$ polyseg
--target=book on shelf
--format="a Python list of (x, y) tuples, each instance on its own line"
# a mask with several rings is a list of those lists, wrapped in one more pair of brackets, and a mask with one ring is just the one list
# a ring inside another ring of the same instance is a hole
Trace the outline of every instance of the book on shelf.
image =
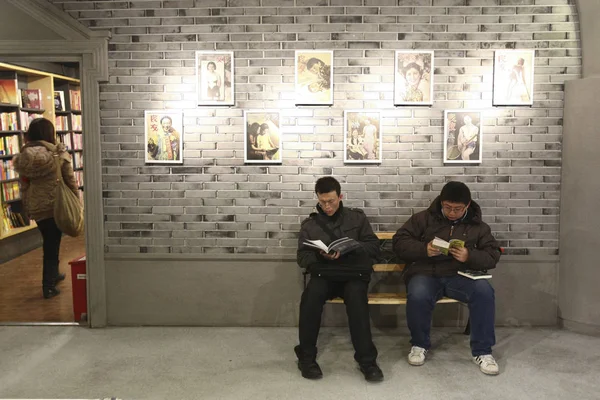
[(54, 105), (55, 111), (65, 111), (65, 102), (64, 91), (54, 91)]
[(21, 95), (22, 107), (28, 109), (42, 109), (42, 95), (40, 89), (21, 89)]
[(357, 249), (362, 248), (362, 244), (354, 239), (348, 237), (344, 237), (336, 240), (332, 242), (329, 246), (325, 245), (321, 240), (308, 240), (303, 243), (304, 245), (322, 250), (326, 253), (338, 252), (342, 255), (346, 254), (352, 251)]
[(483, 279), (491, 279), (492, 275), (487, 272), (487, 270), (460, 270), (456, 272), (458, 273), (458, 274), (474, 280)]
[(17, 115), (16, 111), (14, 112), (6, 112), (0, 113), (0, 130), (5, 131), (19, 130), (18, 129), (17, 119)]
[(38, 118), (42, 118), (43, 114), (36, 113), (24, 111), (20, 111), (20, 122), (21, 130), (27, 130), (30, 122), (35, 119)]
[(81, 109), (81, 94), (80, 90), (69, 90), (70, 108), (72, 110), (76, 111), (80, 111)]
[(443, 255), (448, 255), (450, 248), (460, 248), (464, 247), (465, 243), (464, 241), (457, 239), (453, 239), (449, 241), (446, 241), (440, 238), (435, 237), (432, 242), (432, 246), (440, 251)]
[(0, 103), (15, 105), (19, 104), (18, 98), (17, 81), (16, 79), (10, 79), (2, 78), (0, 81)]

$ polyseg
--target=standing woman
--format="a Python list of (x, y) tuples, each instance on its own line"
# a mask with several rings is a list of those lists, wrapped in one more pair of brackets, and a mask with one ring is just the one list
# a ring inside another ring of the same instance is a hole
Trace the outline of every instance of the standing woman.
[(43, 277), (42, 281), (43, 295), (46, 299), (56, 296), (61, 292), (56, 288), (57, 283), (65, 279), (65, 273), (59, 273), (59, 252), (62, 233), (57, 226), (54, 219), (54, 206), (57, 184), (57, 174), (54, 154), (56, 154), (63, 160), (61, 170), (64, 182), (77, 195), (77, 187), (70, 156), (62, 143), (56, 143), (55, 128), (51, 121), (44, 118), (38, 118), (31, 121), (25, 136), (25, 143), (20, 153), (14, 156), (13, 163), (15, 170), (19, 173), (21, 184), (21, 194), (24, 206), (30, 218), (35, 220), (42, 235), (43, 243)]

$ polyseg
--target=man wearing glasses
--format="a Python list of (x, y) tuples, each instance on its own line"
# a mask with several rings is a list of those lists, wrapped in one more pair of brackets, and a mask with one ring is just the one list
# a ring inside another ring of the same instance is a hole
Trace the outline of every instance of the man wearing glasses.
[[(472, 201), (470, 190), (464, 183), (452, 181), (447, 183), (428, 209), (413, 215), (396, 233), (393, 238), (393, 248), (397, 256), (409, 265), (404, 277), (407, 288), (407, 322), (411, 335), (412, 348), (408, 356), (408, 363), (415, 366), (424, 365), (426, 355), (431, 345), (430, 340), (431, 317), (436, 301), (445, 296), (467, 304), (469, 309), (471, 328), (471, 338), (470, 342), (473, 359), (483, 373), (496, 376), (499, 372), (498, 366), (492, 354), (492, 347), (495, 343), (494, 321), (495, 311), (494, 290), (486, 279), (475, 280), (456, 274), (460, 270), (487, 270), (495, 268), (501, 253), (499, 245), (491, 233), (490, 227), (482, 220), (481, 209), (477, 203)], [(435, 237), (448, 241), (458, 239), (464, 242), (464, 247), (451, 247), (445, 256), (432, 243)]]
[[(379, 256), (379, 242), (362, 210), (344, 207), (342, 203), (341, 186), (334, 177), (324, 177), (317, 180), (315, 190), (318, 199), (317, 210), (302, 222), (298, 245), (297, 261), (311, 276), (301, 298), (299, 318), (299, 344), (294, 349), (298, 359), (298, 366), (303, 377), (309, 379), (318, 379), (322, 377), (322, 372), (316, 361), (317, 351), (317, 340), (321, 323), (322, 307), (328, 299), (339, 297), (344, 299), (352, 343), (355, 350), (354, 358), (367, 381), (374, 382), (383, 380), (383, 374), (376, 362), (377, 350), (372, 340), (368, 302), (368, 288), (374, 260)], [(327, 245), (336, 240), (348, 237), (353, 240), (353, 250), (346, 253), (342, 250), (328, 253), (305, 244), (310, 240), (320, 240)]]

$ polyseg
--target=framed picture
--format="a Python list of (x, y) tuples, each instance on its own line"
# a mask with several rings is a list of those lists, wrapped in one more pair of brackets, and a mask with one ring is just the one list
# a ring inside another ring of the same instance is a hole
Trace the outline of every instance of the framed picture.
[(244, 163), (282, 163), (282, 159), (281, 144), (282, 144), (280, 112), (269, 110), (249, 110), (244, 113), (245, 128), (244, 139)]
[(234, 105), (234, 79), (233, 75), (234, 67), (234, 61), (233, 52), (223, 51), (196, 51), (196, 68), (198, 105)]
[(533, 88), (534, 68), (535, 50), (496, 50), (494, 61), (493, 92), (493, 104), (498, 106), (505, 105), (533, 105)]
[(382, 163), (382, 147), (381, 112), (376, 110), (346, 110), (344, 113), (344, 163)]
[(482, 113), (480, 110), (446, 110), (444, 113), (444, 152), (443, 150), (444, 163), (475, 163), (477, 164), (482, 162)]
[(410, 50), (395, 50), (394, 105), (433, 105), (433, 82), (434, 60), (434, 51), (420, 50), (416, 51)]
[(333, 51), (315, 50), (296, 50), (295, 55), (295, 83), (296, 105), (329, 105), (333, 104)]
[(183, 148), (182, 136), (183, 122), (183, 117), (181, 111), (161, 110), (147, 110), (145, 113), (145, 136), (146, 150), (145, 163), (152, 163), (183, 164), (182, 152)]

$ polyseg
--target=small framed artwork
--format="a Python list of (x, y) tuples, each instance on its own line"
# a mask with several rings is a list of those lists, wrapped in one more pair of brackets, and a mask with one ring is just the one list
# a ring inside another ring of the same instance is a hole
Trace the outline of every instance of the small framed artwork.
[(198, 105), (234, 105), (234, 78), (233, 74), (234, 68), (234, 61), (233, 52), (225, 51), (196, 51), (196, 68)]
[(382, 140), (381, 117), (380, 111), (374, 110), (346, 110), (344, 113), (344, 163), (382, 163)]
[(145, 113), (145, 136), (146, 150), (145, 163), (152, 163), (183, 164), (182, 152), (183, 148), (182, 136), (183, 122), (183, 117), (181, 111), (161, 110), (147, 110)]
[(296, 105), (329, 105), (333, 104), (333, 51), (317, 50), (296, 50), (295, 55), (295, 83)]
[(496, 50), (494, 61), (493, 90), (493, 103), (496, 106), (509, 105), (533, 105), (533, 86), (534, 70), (535, 50)]
[(282, 163), (282, 156), (281, 147), (282, 141), (280, 112), (275, 110), (247, 110), (244, 114), (245, 128), (244, 139), (244, 163), (266, 163), (275, 164)]
[(482, 112), (479, 110), (445, 110), (444, 115), (444, 152), (443, 150), (444, 163), (475, 163), (477, 164), (482, 162)]
[(410, 50), (395, 50), (395, 59), (394, 105), (433, 105), (433, 82), (434, 60), (434, 51), (420, 50), (416, 51)]

